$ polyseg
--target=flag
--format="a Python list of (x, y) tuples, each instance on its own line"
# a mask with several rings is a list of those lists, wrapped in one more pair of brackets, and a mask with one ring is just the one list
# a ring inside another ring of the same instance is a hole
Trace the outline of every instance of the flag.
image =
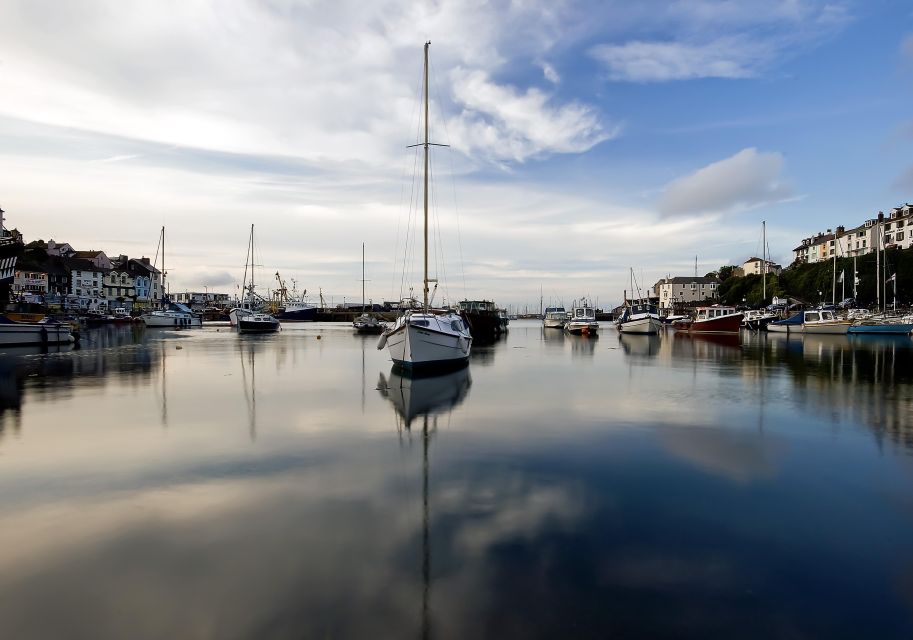
[(843, 283), (844, 281), (844, 272), (841, 272), (838, 279), (837, 280), (838, 283)]
[(892, 282), (896, 280), (896, 273), (894, 274), (892, 274), (892, 276), (886, 280), (886, 284), (888, 282)]

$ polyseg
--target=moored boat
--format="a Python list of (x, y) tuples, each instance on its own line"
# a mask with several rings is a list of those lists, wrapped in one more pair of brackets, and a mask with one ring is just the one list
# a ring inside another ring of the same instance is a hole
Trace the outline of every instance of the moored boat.
[(486, 300), (464, 300), (459, 303), (459, 311), (469, 328), (473, 339), (477, 342), (491, 342), (495, 340), (501, 335), (503, 328), (500, 313), (494, 302)]
[(252, 313), (238, 318), (238, 333), (269, 333), (279, 331), (281, 324), (276, 318), (269, 314), (261, 313)]
[(778, 316), (768, 311), (762, 309), (760, 310), (749, 310), (744, 312), (744, 316), (742, 322), (742, 327), (752, 330), (766, 330), (769, 323), (777, 320)]
[[(280, 331), (280, 322), (275, 317), (259, 308), (262, 301), (258, 297), (255, 292), (254, 261), (254, 226), (252, 223), (245, 267), (243, 287), (246, 295), (240, 307), (232, 309), (230, 313), (230, 320), (232, 325), (236, 326), (239, 333), (266, 333)], [(250, 270), (250, 278), (247, 280), (248, 266)]]
[(632, 300), (626, 302), (624, 310), (616, 322), (619, 333), (654, 335), (662, 328), (662, 324), (657, 307), (647, 300)]
[(578, 306), (574, 306), (568, 319), (564, 326), (565, 331), (571, 334), (576, 335), (596, 336), (598, 332), (599, 326), (595, 314), (595, 309), (585, 300)]
[(567, 310), (563, 307), (547, 307), (545, 311), (543, 322), (543, 326), (546, 328), (563, 328), (563, 327), (567, 320)]
[(852, 322), (838, 319), (832, 310), (810, 310), (808, 311), (801, 311), (786, 319), (769, 323), (767, 327), (768, 332), (783, 333), (795, 333), (841, 335), (847, 334)]
[(847, 332), (853, 335), (907, 335), (913, 333), (913, 322), (905, 322), (898, 319), (897, 321), (882, 321), (871, 319), (865, 320), (857, 321), (850, 325)]
[(19, 345), (27, 345), (68, 344), (75, 341), (70, 324), (56, 321), (45, 318), (37, 322), (20, 322), (12, 320), (0, 313), (0, 345), (6, 346)]
[(191, 309), (182, 304), (176, 303), (172, 303), (166, 299), (162, 301), (167, 308), (148, 312), (142, 315), (142, 320), (147, 328), (197, 328), (202, 326), (202, 320), (200, 316), (193, 313)]
[(744, 315), (733, 307), (715, 305), (708, 307), (697, 307), (694, 318), (686, 320), (677, 320), (672, 323), (673, 328), (680, 331), (686, 331), (692, 333), (738, 333)]
[(353, 327), (358, 334), (378, 334), (383, 332), (386, 326), (373, 315), (368, 313), (364, 313), (356, 317), (353, 323)]
[(435, 312), (430, 308), (429, 291), (429, 282), (438, 282), (429, 278), (428, 263), (429, 199), (428, 178), (429, 148), (432, 144), (429, 139), (428, 110), (429, 100), (428, 65), (428, 53), (430, 42), (425, 42), (424, 50), (423, 85), (424, 101), (424, 140), (417, 145), (423, 148), (424, 160), (423, 216), (424, 232), (423, 302), (421, 310), (406, 309), (393, 326), (385, 330), (377, 346), (379, 350), (387, 347), (392, 360), (396, 366), (415, 372), (437, 371), (462, 367), (468, 363), (473, 338), (468, 327), (460, 316), (452, 310)]

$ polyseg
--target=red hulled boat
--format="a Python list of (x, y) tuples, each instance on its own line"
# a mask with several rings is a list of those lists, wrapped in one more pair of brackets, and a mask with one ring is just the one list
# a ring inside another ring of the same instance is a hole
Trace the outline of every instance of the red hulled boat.
[(672, 325), (674, 329), (694, 333), (739, 333), (743, 317), (742, 313), (738, 312), (735, 308), (715, 305), (710, 307), (697, 307), (694, 319), (674, 321)]

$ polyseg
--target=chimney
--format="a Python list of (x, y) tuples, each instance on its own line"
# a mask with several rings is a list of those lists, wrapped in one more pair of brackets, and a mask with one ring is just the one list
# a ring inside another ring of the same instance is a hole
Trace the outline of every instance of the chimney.
[(884, 213), (881, 211), (879, 211), (878, 218), (878, 222), (881, 223), (884, 221)]
[(837, 234), (840, 235), (841, 235), (845, 233), (845, 227), (843, 226), (838, 226), (837, 229)]
[(150, 259), (147, 257), (144, 256), (140, 258), (140, 262), (141, 262), (144, 264), (149, 265), (150, 263)]

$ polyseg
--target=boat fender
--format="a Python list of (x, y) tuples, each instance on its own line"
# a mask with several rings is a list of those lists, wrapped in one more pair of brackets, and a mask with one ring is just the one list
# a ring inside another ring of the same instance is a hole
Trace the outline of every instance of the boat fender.
[(387, 340), (387, 336), (385, 332), (384, 334), (382, 334), (377, 344), (377, 350), (383, 350), (386, 345)]
[(466, 351), (468, 346), (468, 341), (465, 337), (465, 336), (460, 335), (458, 339), (458, 347), (459, 347), (461, 351)]

